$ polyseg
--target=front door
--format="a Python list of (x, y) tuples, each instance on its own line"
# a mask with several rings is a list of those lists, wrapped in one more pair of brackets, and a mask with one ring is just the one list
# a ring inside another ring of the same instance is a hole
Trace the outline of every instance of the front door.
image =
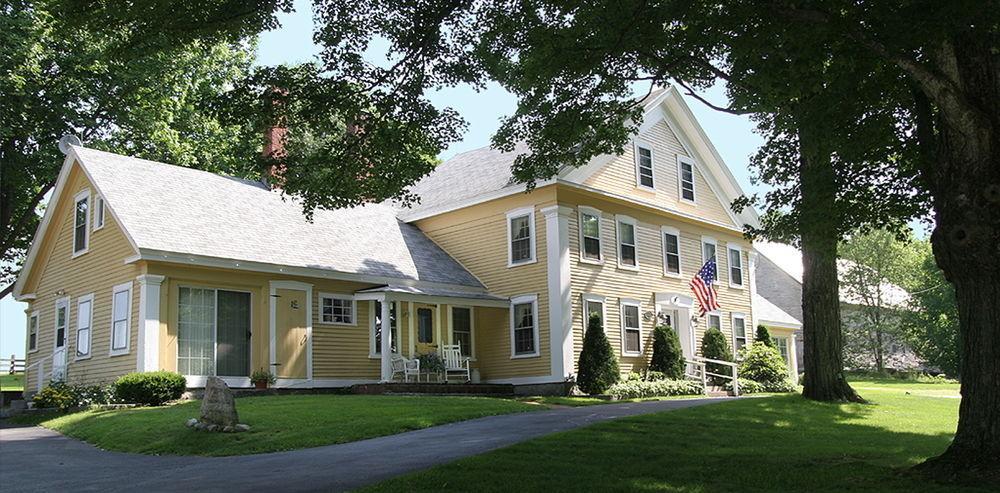
[(308, 338), (307, 307), (308, 301), (306, 291), (294, 289), (277, 289), (275, 293), (275, 334), (276, 366), (275, 373), (278, 378), (299, 379), (306, 379)]
[[(69, 308), (68, 301), (64, 299), (57, 301), (56, 305), (55, 324), (55, 346), (53, 356), (53, 376), (55, 380), (65, 380), (66, 375), (68, 324), (69, 315), (68, 314)], [(80, 303), (80, 308), (81, 312), (79, 316), (81, 320), (86, 320), (84, 325), (90, 327), (90, 302)], [(86, 352), (89, 354), (89, 347)]]
[(439, 349), (439, 344), (437, 331), (436, 316), (436, 305), (414, 304), (414, 325), (416, 330), (415, 339), (416, 337), (415, 348), (417, 354), (437, 353)]

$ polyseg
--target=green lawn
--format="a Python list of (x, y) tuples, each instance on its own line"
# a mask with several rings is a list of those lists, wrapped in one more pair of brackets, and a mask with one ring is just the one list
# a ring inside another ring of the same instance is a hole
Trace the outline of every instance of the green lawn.
[(956, 425), (959, 400), (945, 395), (957, 395), (957, 386), (861, 381), (853, 383), (872, 404), (820, 404), (792, 395), (744, 399), (707, 406), (612, 421), (577, 430), (555, 434), (376, 485), (369, 491), (507, 491), (512, 488), (524, 491), (687, 491), (691, 492), (756, 491), (978, 491), (929, 483), (906, 472), (908, 467), (945, 450)]
[(4, 373), (0, 375), (0, 390), (10, 391), (11, 390), (15, 390), (19, 391), (23, 390), (24, 380), (24, 374), (12, 374)]
[(185, 427), (186, 419), (198, 416), (200, 400), (166, 407), (107, 411), (89, 411), (43, 418), (32, 418), (40, 425), (88, 442), (107, 450), (153, 454), (224, 456), (251, 454), (296, 449), (353, 441), (403, 432), (451, 422), (487, 416), (541, 409), (540, 406), (504, 399), (467, 397), (327, 395), (254, 396), (236, 400), (241, 421), (252, 426), (251, 431), (237, 434), (199, 432)]

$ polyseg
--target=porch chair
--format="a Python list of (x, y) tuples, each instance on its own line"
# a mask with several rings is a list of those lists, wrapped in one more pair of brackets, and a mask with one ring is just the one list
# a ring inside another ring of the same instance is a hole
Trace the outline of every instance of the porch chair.
[(445, 381), (447, 382), (452, 374), (464, 375), (466, 383), (471, 381), (471, 376), (470, 363), (468, 359), (463, 357), (461, 353), (461, 349), (459, 345), (442, 345), (442, 351), (445, 367)]
[(392, 379), (395, 380), (397, 374), (402, 374), (403, 376), (404, 382), (409, 382), (410, 375), (414, 375), (419, 382), (420, 368), (420, 361), (417, 359), (409, 359), (397, 354), (392, 354), (391, 359)]

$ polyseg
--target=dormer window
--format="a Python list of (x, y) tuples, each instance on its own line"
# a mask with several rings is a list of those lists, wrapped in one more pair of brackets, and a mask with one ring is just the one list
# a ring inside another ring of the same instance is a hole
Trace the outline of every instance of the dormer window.
[(89, 190), (83, 190), (74, 197), (74, 225), (73, 256), (81, 255), (88, 250), (89, 242), (89, 231), (90, 219), (89, 215), (90, 209), (90, 194)]
[(653, 162), (653, 156), (651, 148), (641, 144), (636, 144), (636, 167), (637, 185), (643, 188), (654, 189)]
[(695, 201), (694, 161), (686, 157), (678, 156), (679, 193), (682, 200), (693, 202)]

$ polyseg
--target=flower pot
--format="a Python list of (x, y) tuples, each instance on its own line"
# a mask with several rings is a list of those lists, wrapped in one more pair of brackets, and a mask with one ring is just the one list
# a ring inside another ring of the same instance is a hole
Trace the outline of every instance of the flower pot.
[(260, 390), (264, 390), (268, 388), (268, 382), (266, 381), (256, 381), (255, 383), (254, 381), (255, 389)]

